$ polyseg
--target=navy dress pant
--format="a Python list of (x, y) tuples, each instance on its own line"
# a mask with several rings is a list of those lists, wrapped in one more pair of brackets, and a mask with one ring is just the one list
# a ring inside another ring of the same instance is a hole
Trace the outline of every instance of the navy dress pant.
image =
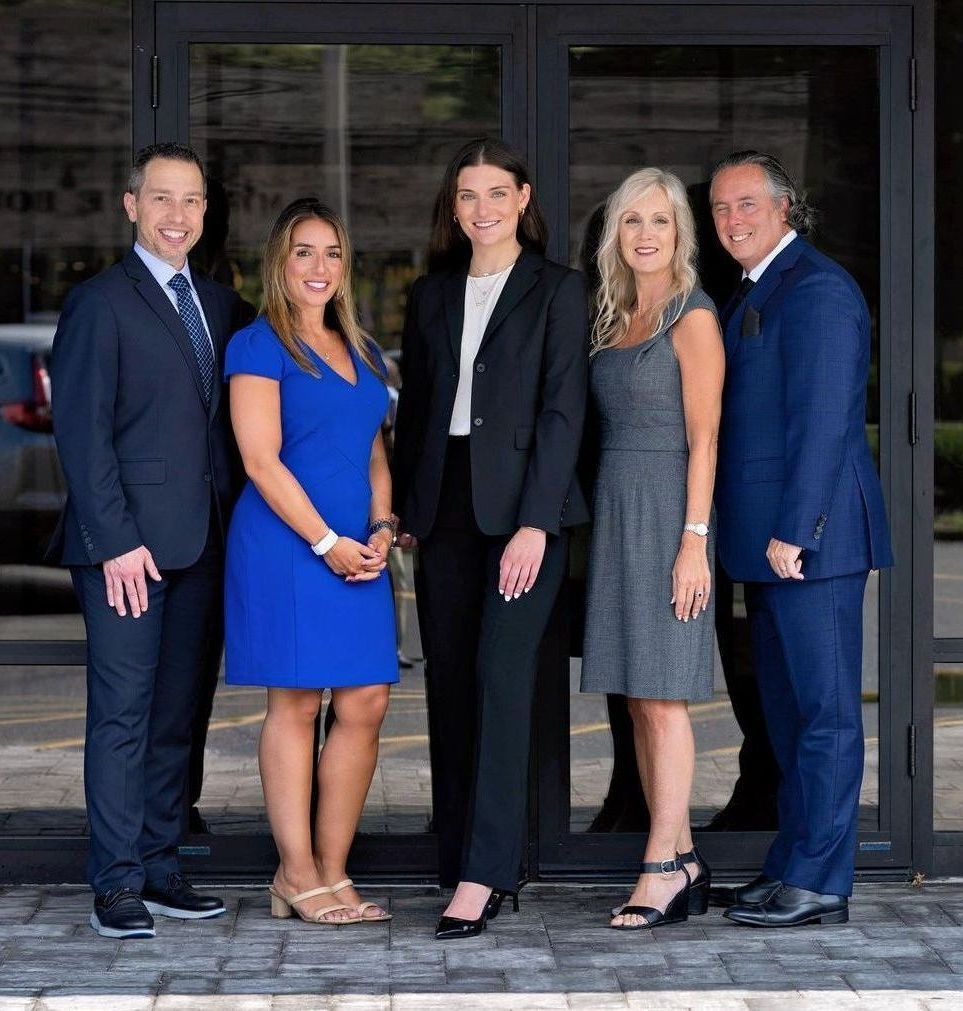
[(89, 833), (88, 879), (96, 895), (124, 886), (140, 892), (145, 883), (162, 884), (169, 873), (178, 871), (177, 846), (182, 836), (193, 716), (209, 638), (215, 626), (223, 583), (223, 549), (213, 529), (200, 559), (187, 569), (163, 572), (160, 583), (148, 579), (148, 609), (139, 618), (121, 617), (107, 604), (103, 572), (100, 566), (73, 567), (70, 572), (84, 616), (87, 633), (87, 715), (84, 772)]
[(853, 883), (859, 795), (863, 771), (864, 744), (861, 702), (862, 648), (862, 608), (867, 572), (818, 580), (744, 584), (760, 694), (770, 738), (782, 774), (778, 794), (779, 831), (767, 855), (763, 873), (791, 885), (824, 894), (850, 896)]

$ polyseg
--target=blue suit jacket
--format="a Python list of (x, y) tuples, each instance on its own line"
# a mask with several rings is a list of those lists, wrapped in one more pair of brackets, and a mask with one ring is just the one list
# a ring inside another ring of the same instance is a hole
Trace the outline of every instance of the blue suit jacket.
[(118, 263), (72, 290), (64, 305), (53, 344), (52, 375), (55, 437), (68, 488), (67, 503), (47, 553), (50, 560), (68, 566), (94, 565), (145, 544), (159, 568), (182, 569), (197, 560), (206, 542), (213, 500), (224, 524), (241, 476), (231, 431), (227, 391), (221, 381), (224, 346), (233, 332), (250, 321), (253, 311), (236, 293), (191, 270), (215, 347), (215, 377), (210, 405), (205, 402), (201, 376), (187, 332), (170, 300), (133, 250)]
[(866, 387), (870, 357), (870, 320), (865, 300), (852, 277), (839, 265), (797, 237), (774, 259), (725, 328), (727, 371), (724, 390), (715, 499), (718, 519), (717, 543), (719, 559), (733, 581), (779, 582), (765, 558), (770, 537), (803, 547), (803, 574), (808, 578), (826, 578), (893, 565), (882, 492), (865, 433)]

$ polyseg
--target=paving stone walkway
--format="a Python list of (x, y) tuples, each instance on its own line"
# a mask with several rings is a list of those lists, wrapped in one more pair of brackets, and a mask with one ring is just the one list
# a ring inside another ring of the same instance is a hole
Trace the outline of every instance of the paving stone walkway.
[(624, 893), (619, 887), (533, 886), (523, 892), (521, 913), (503, 912), (482, 937), (468, 941), (437, 943), (430, 934), (442, 904), (438, 895), (410, 890), (365, 890), (396, 914), (390, 924), (321, 929), (295, 920), (271, 920), (264, 889), (223, 888), (228, 915), (207, 923), (158, 919), (158, 937), (151, 941), (111, 941), (97, 937), (87, 925), (90, 893), (78, 888), (9, 887), (0, 890), (0, 1008), (4, 1011), (174, 1011), (267, 1011), (271, 1009), (317, 1009), (321, 1011), (423, 1011), (448, 1008), (531, 1011), (539, 1009), (747, 1008), (760, 1011), (794, 1008), (963, 1008), (963, 883), (934, 883), (918, 889), (905, 884), (859, 885), (848, 926), (758, 932), (729, 924), (715, 911), (684, 924), (649, 933), (619, 933), (605, 928), (604, 910)]

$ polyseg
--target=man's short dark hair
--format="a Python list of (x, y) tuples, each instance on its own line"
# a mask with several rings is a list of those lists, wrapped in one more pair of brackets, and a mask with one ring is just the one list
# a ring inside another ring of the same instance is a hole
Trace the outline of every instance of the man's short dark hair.
[(770, 193), (776, 202), (785, 196), (788, 203), (787, 223), (800, 234), (806, 234), (811, 231), (815, 223), (815, 211), (807, 201), (805, 193), (800, 192), (785, 166), (774, 156), (753, 150), (733, 152), (719, 161), (712, 170), (711, 178), (712, 182), (720, 172), (729, 168), (753, 165), (761, 168), (765, 176)]
[(134, 157), (128, 181), (128, 192), (138, 195), (144, 181), (146, 165), (154, 159), (163, 158), (194, 164), (199, 170), (203, 180), (205, 176), (204, 165), (199, 155), (189, 146), (171, 142), (166, 142), (149, 145), (139, 150)]

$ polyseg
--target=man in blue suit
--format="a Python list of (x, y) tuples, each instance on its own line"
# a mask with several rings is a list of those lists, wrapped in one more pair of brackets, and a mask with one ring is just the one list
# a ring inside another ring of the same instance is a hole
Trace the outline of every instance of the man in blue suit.
[(779, 828), (760, 876), (742, 888), (713, 890), (713, 899), (735, 923), (769, 927), (846, 922), (854, 874), (858, 804), (863, 767), (863, 733), (861, 715), (862, 605), (868, 571), (893, 564), (882, 493), (865, 434), (866, 387), (870, 357), (870, 319), (864, 299), (852, 276), (801, 237), (811, 226), (812, 214), (783, 166), (771, 156), (749, 151), (728, 156), (714, 170), (709, 198), (720, 243), (743, 268), (743, 282), (722, 314), (727, 363), (717, 471), (718, 557), (731, 579), (744, 583), (759, 688), (773, 749), (780, 767)]
[(95, 898), (90, 924), (101, 936), (154, 937), (153, 913), (180, 918), (207, 918), (225, 912), (219, 898), (198, 895), (178, 872), (177, 845), (182, 833), (193, 712), (222, 592), (223, 534), (238, 478), (221, 375), (224, 345), (231, 334), (250, 320), (249, 307), (232, 291), (190, 270), (186, 255), (201, 236), (205, 204), (203, 167), (192, 149), (160, 143), (136, 155), (123, 207), (136, 227), (137, 241), (122, 261), (72, 291), (64, 304), (53, 347), (54, 430), (69, 495), (49, 555), (70, 569), (87, 629), (87, 719), (84, 774), (90, 837), (88, 871)]

